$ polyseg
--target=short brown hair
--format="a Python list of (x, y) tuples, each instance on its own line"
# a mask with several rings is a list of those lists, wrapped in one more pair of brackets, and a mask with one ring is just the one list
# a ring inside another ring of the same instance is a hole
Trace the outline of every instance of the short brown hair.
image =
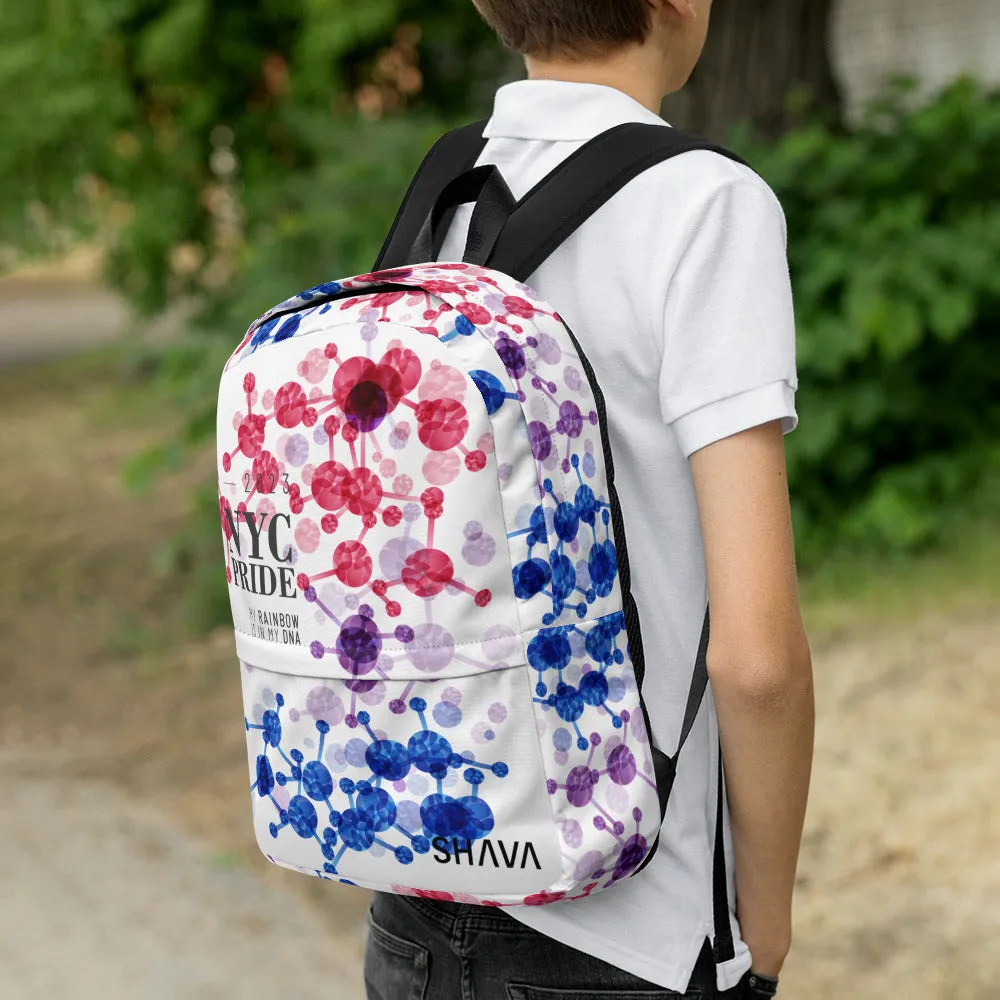
[(477, 9), (507, 47), (524, 55), (584, 57), (591, 56), (632, 43), (643, 43), (650, 29), (649, 6), (647, 0), (474, 0)]

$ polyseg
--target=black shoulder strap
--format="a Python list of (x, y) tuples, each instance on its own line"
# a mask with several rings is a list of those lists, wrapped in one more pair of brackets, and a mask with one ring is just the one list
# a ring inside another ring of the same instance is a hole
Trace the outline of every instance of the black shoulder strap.
[(710, 610), (706, 608), (700, 640), (680, 734), (676, 755), (679, 755), (690, 734), (704, 698), (708, 683), (707, 652), (710, 634)]
[(630, 181), (657, 163), (694, 150), (708, 150), (742, 163), (739, 157), (692, 134), (669, 127), (650, 124), (627, 123), (604, 132), (580, 148), (522, 198), (507, 223), (488, 262), (490, 266), (523, 282), (578, 228)]
[[(725, 963), (736, 956), (730, 920), (724, 835), (724, 777), (721, 739), (718, 745), (717, 802), (715, 836), (713, 850), (713, 918), (715, 928), (713, 946), (716, 963)], [(679, 741), (678, 749), (674, 759), (675, 766), (681, 750), (690, 734), (708, 685), (707, 653), (710, 631), (709, 609), (706, 613)]]
[[(411, 263), (405, 259), (441, 192), (455, 177), (474, 166), (487, 141), (483, 136), (486, 120), (481, 120), (447, 133), (438, 140), (428, 153), (415, 174), (375, 264), (373, 271)], [(446, 229), (449, 218), (444, 223)]]
[(724, 835), (724, 774), (721, 741), (718, 750), (718, 768), (716, 826), (713, 854), (713, 916), (715, 931), (713, 946), (716, 963), (721, 964), (730, 961), (735, 957), (735, 947), (730, 919)]

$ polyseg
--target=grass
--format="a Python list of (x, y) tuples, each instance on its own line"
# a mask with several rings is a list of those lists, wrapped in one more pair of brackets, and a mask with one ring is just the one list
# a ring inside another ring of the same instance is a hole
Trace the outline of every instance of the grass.
[(975, 615), (997, 605), (997, 596), (1000, 592), (1000, 518), (979, 515), (965, 520), (960, 530), (952, 534), (947, 543), (923, 552), (890, 554), (847, 551), (833, 552), (821, 569), (800, 579), (800, 590), (804, 617), (814, 643), (828, 644), (847, 634), (857, 634), (926, 617)]

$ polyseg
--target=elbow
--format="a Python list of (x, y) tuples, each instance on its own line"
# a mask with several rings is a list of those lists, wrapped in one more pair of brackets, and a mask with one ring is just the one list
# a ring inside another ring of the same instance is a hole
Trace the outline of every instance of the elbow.
[(713, 690), (741, 701), (763, 705), (778, 704), (803, 697), (812, 698), (812, 666), (811, 653), (805, 635), (801, 634), (785, 642), (742, 645), (739, 650), (729, 650), (709, 645), (707, 660), (708, 671)]

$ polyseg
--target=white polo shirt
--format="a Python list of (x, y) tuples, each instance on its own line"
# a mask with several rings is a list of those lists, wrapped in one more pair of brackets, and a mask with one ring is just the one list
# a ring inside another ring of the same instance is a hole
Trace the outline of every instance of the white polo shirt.
[[(698, 150), (651, 168), (614, 197), (538, 269), (529, 283), (564, 316), (591, 361), (607, 401), (608, 421), (646, 655), (645, 697), (656, 742), (668, 754), (676, 749), (707, 598), (705, 563), (688, 456), (715, 441), (769, 421), (782, 420), (786, 433), (795, 427), (795, 333), (782, 208), (766, 184), (749, 169), (714, 153)], [(542, 907), (510, 909), (511, 915), (551, 937), (669, 989), (685, 991), (705, 937), (713, 934), (712, 870), (717, 788), (717, 725), (710, 693), (683, 751), (657, 853), (645, 871), (601, 895)], [(622, 92), (601, 85), (524, 80), (499, 89), (480, 163), (495, 163), (518, 198), (586, 141), (608, 128), (627, 122), (666, 123)], [(718, 969), (719, 989), (733, 987), (751, 963), (732, 915), (736, 957)], [(471, 209), (459, 211), (440, 259), (461, 260)], [(730, 900), (735, 900), (728, 817), (725, 826)]]

